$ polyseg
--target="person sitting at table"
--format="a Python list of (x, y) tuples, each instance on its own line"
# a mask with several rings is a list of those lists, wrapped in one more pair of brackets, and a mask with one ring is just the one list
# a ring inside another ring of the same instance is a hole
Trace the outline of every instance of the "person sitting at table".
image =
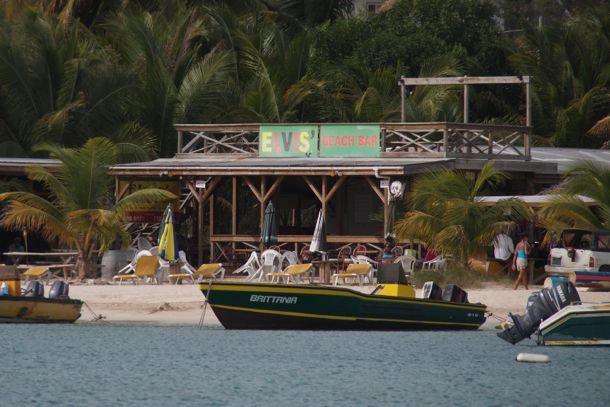
[[(17, 235), (13, 240), (8, 247), (8, 252), (24, 252), (25, 248), (21, 242), (21, 238)], [(21, 257), (16, 257), (14, 260), (14, 265), (19, 265), (22, 259)], [(7, 260), (7, 264), (13, 264), (13, 260), (10, 256)]]
[(384, 249), (381, 256), (381, 263), (385, 265), (385, 264), (389, 264), (393, 262), (395, 257), (393, 252), (392, 249), (392, 244), (388, 242), (388, 243), (385, 244)]

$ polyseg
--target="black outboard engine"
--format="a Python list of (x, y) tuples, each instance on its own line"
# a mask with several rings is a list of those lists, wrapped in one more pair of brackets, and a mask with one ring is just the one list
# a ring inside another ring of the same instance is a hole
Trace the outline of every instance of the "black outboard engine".
[(445, 288), (442, 293), (442, 300), (445, 301), (461, 303), (468, 303), (468, 297), (467, 292), (460, 287), (454, 284), (448, 284)]
[(438, 300), (442, 300), (443, 292), (441, 288), (436, 284), (432, 281), (429, 281), (424, 283), (422, 290), (423, 294), (423, 298), (427, 299)]
[(541, 322), (565, 307), (575, 302), (580, 302), (580, 297), (575, 287), (570, 281), (559, 283), (532, 294), (528, 299), (525, 315), (517, 315), (509, 314), (514, 324), (510, 327), (501, 332), (496, 333), (499, 337), (513, 344), (518, 342), (534, 333)]
[(30, 281), (29, 281), (26, 287), (25, 291), (23, 295), (25, 297), (43, 297), (44, 295), (44, 287), (43, 285), (40, 281), (34, 280)]
[(49, 294), (49, 298), (64, 298), (68, 297), (69, 290), (69, 286), (66, 282), (62, 281), (54, 281), (50, 290)]

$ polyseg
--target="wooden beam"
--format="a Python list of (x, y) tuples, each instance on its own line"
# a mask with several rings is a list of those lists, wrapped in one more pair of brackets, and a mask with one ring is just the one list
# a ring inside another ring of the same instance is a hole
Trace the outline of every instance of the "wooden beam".
[(305, 181), (312, 191), (316, 196), (321, 203), (323, 202), (323, 197), (311, 180), (308, 176), (303, 176), (303, 177)]
[(232, 227), (232, 234), (235, 235), (237, 234), (237, 177), (233, 176), (232, 179), (232, 217), (231, 221)]
[[(209, 234), (212, 235), (214, 234), (214, 196), (212, 195), (209, 200)], [(210, 239), (210, 261), (215, 258), (214, 257), (214, 244)]]
[(265, 193), (263, 201), (267, 202), (273, 194), (278, 189), (282, 182), (284, 178), (284, 176), (282, 175), (276, 179), (270, 189)]
[(324, 200), (328, 201), (332, 198), (337, 191), (345, 182), (347, 178), (347, 176), (341, 176), (333, 186), (326, 196)]
[(244, 176), (243, 178), (247, 185), (252, 191), (255, 196), (259, 202), (263, 202), (263, 198), (259, 190), (257, 189), (249, 178), (250, 177)]
[(529, 83), (530, 76), (503, 76), (481, 77), (473, 77), (466, 76), (462, 77), (443, 77), (421, 78), (409, 78), (401, 77), (399, 82), (407, 86), (420, 85), (452, 85), (475, 84), (516, 84)]
[(323, 199), (322, 200), (322, 206), (324, 218), (326, 221), (327, 217), (327, 198), (326, 200), (327, 192), (327, 178), (329, 178), (325, 175), (323, 176), (322, 177), (322, 189), (321, 194)]
[[(116, 199), (117, 202), (121, 200), (124, 196), (127, 191), (131, 185), (131, 181), (127, 181), (126, 185), (120, 190), (117, 192)], [(119, 185), (118, 180), (118, 176), (117, 179), (117, 190)]]
[(386, 198), (384, 192), (374, 183), (370, 177), (366, 176), (364, 178), (383, 203), (386, 204)]

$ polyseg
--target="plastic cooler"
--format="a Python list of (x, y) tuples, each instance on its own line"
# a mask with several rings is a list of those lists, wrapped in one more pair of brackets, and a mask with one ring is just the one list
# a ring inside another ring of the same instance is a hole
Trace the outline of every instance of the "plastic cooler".
[(6, 283), (8, 290), (8, 294), (12, 296), (20, 296), (21, 292), (21, 282), (19, 277), (19, 273), (14, 265), (0, 265), (0, 286), (2, 282)]

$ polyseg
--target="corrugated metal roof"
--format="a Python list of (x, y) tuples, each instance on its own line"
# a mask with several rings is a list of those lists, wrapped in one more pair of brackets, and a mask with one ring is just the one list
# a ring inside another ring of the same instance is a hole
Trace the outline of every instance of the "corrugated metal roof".
[(541, 162), (549, 162), (557, 164), (559, 173), (564, 173), (570, 165), (577, 161), (584, 160), (591, 160), (610, 165), (610, 150), (588, 149), (564, 148), (540, 147), (531, 148), (532, 161)]

